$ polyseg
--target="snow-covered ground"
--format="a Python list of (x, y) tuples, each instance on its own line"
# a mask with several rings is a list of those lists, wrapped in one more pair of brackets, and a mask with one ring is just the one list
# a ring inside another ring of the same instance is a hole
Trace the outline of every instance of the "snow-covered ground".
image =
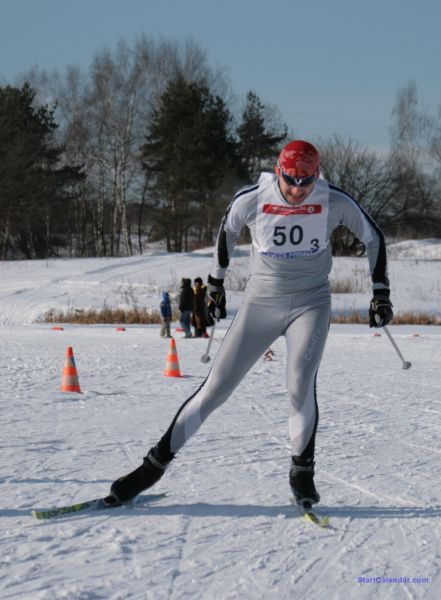
[[(181, 277), (207, 276), (211, 259), (210, 251), (179, 255), (158, 254), (127, 259), (60, 260), (0, 263), (1, 405), (0, 599), (147, 600), (255, 600), (371, 598), (438, 598), (441, 587), (440, 385), (441, 327), (389, 326), (411, 370), (405, 370), (387, 337), (362, 326), (332, 325), (318, 380), (318, 393), (321, 416), (317, 440), (317, 484), (323, 500), (316, 511), (330, 516), (331, 528), (321, 529), (302, 520), (290, 502), (288, 483), (289, 454), (284, 339), (273, 344), (274, 361), (259, 360), (227, 403), (212, 416), (186, 446), (154, 490), (168, 495), (150, 506), (140, 505), (40, 522), (31, 518), (31, 508), (68, 504), (105, 494), (113, 480), (139, 464), (148, 447), (159, 439), (183, 400), (202, 382), (211, 366), (200, 361), (208, 340), (186, 339), (175, 333), (182, 379), (162, 376), (170, 344), (158, 336), (158, 326), (129, 326), (122, 333), (114, 326), (65, 326), (62, 332), (36, 321), (47, 310), (113, 305), (157, 307), (161, 289), (177, 291)], [(390, 248), (392, 296), (396, 311), (424, 310), (440, 316), (441, 242), (395, 244)], [(367, 259), (337, 259), (332, 277), (359, 281), (359, 292), (334, 297), (336, 310), (365, 309), (370, 297), (369, 285), (363, 281)], [(59, 392), (66, 347), (73, 346), (82, 394)], [(246, 273), (246, 251), (241, 248), (230, 278), (229, 306), (234, 310), (241, 304), (240, 282)], [(211, 355), (215, 355), (230, 320), (218, 326)]]

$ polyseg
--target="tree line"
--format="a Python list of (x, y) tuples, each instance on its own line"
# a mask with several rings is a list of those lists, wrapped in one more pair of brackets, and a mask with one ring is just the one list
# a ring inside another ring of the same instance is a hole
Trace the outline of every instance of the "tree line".
[[(237, 188), (255, 181), (262, 170), (272, 170), (281, 146), (296, 135), (283, 123), (277, 108), (263, 103), (255, 91), (250, 90), (239, 109), (224, 72), (209, 67), (205, 53), (195, 42), (153, 42), (142, 36), (131, 46), (122, 41), (114, 51), (104, 50), (96, 54), (87, 74), (72, 66), (63, 75), (31, 70), (19, 85), (0, 86), (0, 259), (64, 256), (120, 256), (140, 253), (152, 243), (164, 244), (168, 251), (182, 252), (213, 243), (221, 216)], [(386, 156), (375, 153), (356, 142), (336, 135), (329, 139), (313, 140), (321, 151), (323, 176), (354, 195), (390, 236), (440, 236), (441, 217), (441, 119), (419, 109), (416, 85), (412, 82), (399, 91), (392, 115), (391, 152)], [(336, 253), (357, 251), (357, 242), (343, 229), (333, 240)]]

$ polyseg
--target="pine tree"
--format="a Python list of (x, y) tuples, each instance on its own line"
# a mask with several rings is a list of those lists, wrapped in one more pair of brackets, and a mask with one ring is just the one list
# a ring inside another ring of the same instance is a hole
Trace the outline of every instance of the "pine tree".
[(9, 86), (0, 89), (0, 251), (1, 259), (7, 259), (12, 249), (14, 255), (21, 254), (27, 258), (48, 256), (53, 250), (53, 236), (63, 232), (66, 222), (66, 209), (65, 202), (70, 196), (69, 190), (74, 183), (82, 178), (79, 169), (72, 168), (67, 165), (61, 166), (63, 148), (56, 146), (54, 142), (54, 133), (57, 127), (54, 118), (53, 111), (44, 106), (34, 107), (35, 93), (27, 82), (20, 89)]
[(213, 219), (214, 195), (216, 190), (234, 159), (234, 145), (228, 133), (230, 116), (222, 99), (210, 93), (207, 87), (199, 83), (188, 81), (179, 74), (167, 87), (153, 113), (145, 145), (141, 149), (144, 168), (149, 182), (150, 205), (155, 213), (157, 239), (166, 239), (168, 251), (180, 251), (187, 249), (190, 233), (203, 226), (210, 238)]
[(274, 166), (274, 160), (280, 149), (281, 144), (286, 140), (287, 134), (287, 129), (285, 125), (281, 126), (277, 124), (271, 125), (268, 121), (267, 113), (271, 112), (261, 102), (258, 96), (251, 90), (247, 95), (247, 101), (245, 109), (242, 115), (242, 122), (237, 128), (237, 134), (239, 139), (238, 150), (245, 175), (250, 182), (255, 181), (261, 171), (266, 168)]

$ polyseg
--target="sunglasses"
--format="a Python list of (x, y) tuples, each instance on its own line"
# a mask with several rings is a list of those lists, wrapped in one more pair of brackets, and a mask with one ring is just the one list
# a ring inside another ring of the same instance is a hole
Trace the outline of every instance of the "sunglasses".
[(284, 180), (288, 185), (300, 187), (305, 187), (310, 185), (316, 180), (316, 176), (314, 175), (303, 177), (296, 178), (288, 175), (280, 168), (280, 173)]

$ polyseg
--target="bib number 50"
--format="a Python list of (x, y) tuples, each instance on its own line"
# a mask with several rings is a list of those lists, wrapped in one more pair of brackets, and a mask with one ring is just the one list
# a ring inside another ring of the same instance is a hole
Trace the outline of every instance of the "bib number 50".
[(302, 227), (298, 225), (295, 225), (287, 231), (287, 226), (277, 226), (274, 228), (273, 243), (277, 246), (281, 246), (285, 244), (288, 238), (292, 245), (297, 245), (301, 243), (303, 239), (303, 231)]

